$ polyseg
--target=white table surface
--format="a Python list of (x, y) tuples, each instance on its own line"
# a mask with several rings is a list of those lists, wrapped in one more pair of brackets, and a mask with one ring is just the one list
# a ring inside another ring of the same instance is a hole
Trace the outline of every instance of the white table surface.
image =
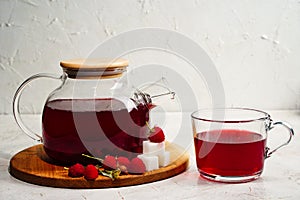
[[(187, 171), (177, 176), (164, 180), (152, 183), (135, 186), (106, 189), (68, 189), (54, 188), (35, 185), (23, 182), (12, 177), (8, 171), (9, 161), (12, 156), (21, 150), (37, 144), (29, 138), (19, 129), (11, 115), (0, 115), (0, 200), (19, 199), (25, 200), (34, 199), (76, 199), (80, 200), (93, 199), (137, 199), (141, 200), (152, 199), (220, 199), (224, 200), (228, 199), (232, 200), (237, 199), (300, 199), (300, 142), (298, 134), (300, 130), (300, 111), (268, 111), (274, 120), (281, 120), (289, 122), (293, 127), (295, 131), (295, 136), (290, 144), (277, 152), (270, 158), (265, 161), (265, 166), (264, 171), (261, 177), (255, 181), (239, 184), (228, 184), (211, 182), (200, 178), (196, 168), (194, 157), (193, 146), (191, 145), (187, 150), (191, 153), (190, 166)], [(279, 129), (269, 134), (269, 141), (276, 143), (280, 142), (285, 135), (279, 136), (284, 129)], [(28, 115), (24, 116), (33, 128), (39, 126), (38, 116)], [(183, 125), (186, 134), (191, 134), (191, 128), (188, 114), (183, 116), (187, 119)], [(172, 129), (178, 129), (177, 125), (173, 124), (168, 121), (165, 128), (167, 132), (172, 132)], [(178, 114), (169, 114), (166, 118), (174, 121), (178, 118)]]

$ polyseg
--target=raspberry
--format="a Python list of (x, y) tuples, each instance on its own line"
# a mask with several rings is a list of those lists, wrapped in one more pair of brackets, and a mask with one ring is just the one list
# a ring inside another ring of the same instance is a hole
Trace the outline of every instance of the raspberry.
[(88, 180), (95, 180), (98, 176), (98, 170), (95, 166), (90, 164), (91, 165), (87, 165), (85, 169), (84, 176), (85, 179)]
[(142, 160), (136, 157), (137, 158), (133, 158), (130, 163), (128, 167), (128, 171), (131, 173), (136, 174), (144, 174), (142, 173), (146, 172), (146, 168), (145, 165)]
[(84, 175), (85, 168), (84, 167), (84, 166), (78, 163), (74, 165), (69, 168), (68, 172), (68, 176), (73, 177), (80, 177)]
[(125, 157), (121, 157), (123, 156), (117, 158), (118, 164), (118, 166), (123, 166), (121, 165), (128, 167), (130, 163), (129, 159)]
[(103, 162), (103, 165), (105, 169), (116, 169), (117, 167), (117, 161), (115, 157), (111, 156), (106, 156)]
[(158, 143), (160, 143), (164, 141), (165, 140), (165, 136), (164, 133), (162, 129), (158, 127), (155, 127), (151, 129), (150, 133), (151, 133), (149, 137), (148, 138), (151, 142)]

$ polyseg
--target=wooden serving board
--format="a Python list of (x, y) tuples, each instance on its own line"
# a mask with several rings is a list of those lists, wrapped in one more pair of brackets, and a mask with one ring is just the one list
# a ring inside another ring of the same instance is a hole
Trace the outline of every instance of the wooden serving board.
[(97, 179), (93, 181), (88, 181), (82, 177), (78, 178), (72, 178), (68, 176), (68, 171), (62, 166), (52, 164), (47, 161), (47, 157), (42, 144), (28, 148), (18, 153), (10, 159), (9, 171), (12, 176), (23, 181), (39, 185), (66, 188), (107, 188), (127, 186), (143, 184), (165, 179), (179, 174), (187, 169), (189, 160), (189, 155), (180, 146), (170, 143), (166, 143), (166, 150), (170, 152), (171, 156), (171, 161), (170, 165), (151, 171), (145, 173), (141, 175), (122, 175), (117, 179), (113, 181), (110, 178), (99, 175)]

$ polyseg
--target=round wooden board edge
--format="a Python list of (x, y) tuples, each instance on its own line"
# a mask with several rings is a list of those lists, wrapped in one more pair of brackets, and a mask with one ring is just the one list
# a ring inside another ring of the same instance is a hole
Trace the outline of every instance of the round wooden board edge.
[[(11, 175), (15, 178), (23, 181), (29, 183), (44, 186), (60, 188), (87, 189), (113, 188), (120, 187), (131, 186), (149, 183), (158, 181), (173, 177), (183, 172), (188, 168), (189, 164), (189, 154), (185, 151), (183, 151), (183, 148), (176, 144), (168, 143), (167, 146), (171, 145), (178, 150), (182, 150), (180, 156), (176, 160), (166, 167), (162, 167), (157, 170), (150, 171), (145, 173), (141, 175), (122, 175), (117, 179), (113, 181), (109, 178), (100, 176), (94, 181), (86, 181), (83, 177), (77, 178), (72, 178), (67, 176), (63, 179), (59, 179), (52, 177), (44, 177), (34, 174), (22, 171), (22, 169), (18, 169), (15, 165), (20, 156), (25, 153), (31, 152), (33, 154), (29, 156), (39, 157), (36, 152), (40, 149), (44, 153), (43, 149), (42, 144), (36, 145), (25, 149), (14, 155), (10, 160), (10, 164), (8, 170)], [(63, 171), (63, 166), (54, 166), (54, 168), (61, 168), (59, 172)], [(43, 162), (49, 165), (52, 165), (40, 159), (40, 162)]]

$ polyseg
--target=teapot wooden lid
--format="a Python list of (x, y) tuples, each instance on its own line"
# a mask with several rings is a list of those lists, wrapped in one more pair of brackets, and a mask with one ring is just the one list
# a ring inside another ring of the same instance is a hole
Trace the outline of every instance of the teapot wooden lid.
[(60, 62), (61, 67), (71, 69), (78, 69), (82, 68), (87, 69), (94, 69), (113, 68), (126, 68), (128, 65), (128, 60), (120, 58), (118, 59), (102, 58), (94, 59), (90, 58), (92, 59), (77, 59), (65, 60)]
[(129, 63), (127, 59), (120, 58), (116, 59), (104, 58), (89, 58), (87, 59), (77, 59), (65, 60), (60, 62), (60, 65), (70, 78), (109, 78), (121, 76), (122, 74), (126, 69)]

